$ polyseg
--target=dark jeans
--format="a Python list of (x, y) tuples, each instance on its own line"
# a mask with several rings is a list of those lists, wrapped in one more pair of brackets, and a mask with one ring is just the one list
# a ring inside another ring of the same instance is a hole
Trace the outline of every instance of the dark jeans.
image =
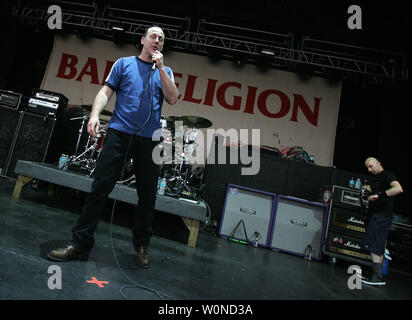
[[(74, 247), (82, 251), (88, 252), (94, 245), (94, 233), (102, 213), (104, 210), (107, 198), (120, 178), (125, 159), (126, 153), (129, 146), (132, 135), (127, 134), (113, 129), (109, 129), (104, 141), (103, 147), (97, 160), (94, 179), (91, 192), (88, 196), (76, 225), (72, 229), (73, 238), (72, 243)], [(133, 136), (132, 142), (130, 146), (129, 154), (133, 160), (136, 182), (138, 199), (138, 203), (136, 211), (134, 215), (134, 224), (132, 228), (133, 244), (135, 249), (140, 245), (148, 246), (152, 235), (152, 223), (155, 204), (156, 200), (157, 184), (159, 173), (159, 166), (153, 162), (152, 157), (153, 148), (160, 142), (148, 138)]]

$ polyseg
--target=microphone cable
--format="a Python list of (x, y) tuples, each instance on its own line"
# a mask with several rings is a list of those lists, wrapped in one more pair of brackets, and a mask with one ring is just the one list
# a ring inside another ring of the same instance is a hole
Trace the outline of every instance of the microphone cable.
[[(128, 300), (123, 291), (129, 288), (138, 288), (149, 291), (155, 294), (163, 301), (163, 296), (173, 300), (176, 298), (171, 297), (152, 288), (145, 286), (134, 281), (128, 277), (121, 267), (116, 254), (114, 245), (113, 234), (113, 220), (118, 194), (121, 186), (119, 186), (116, 193), (112, 208), (110, 226), (112, 251), (118, 268), (124, 278), (128, 280), (132, 284), (127, 286), (122, 287), (119, 292), (122, 297), (126, 300)], [(150, 83), (150, 102), (151, 102), (149, 114), (146, 120), (142, 125), (141, 129), (136, 130), (134, 134), (131, 135), (125, 156), (123, 166), (121, 173), (120, 181), (122, 180), (126, 166), (130, 149), (132, 144), (133, 139), (136, 135), (144, 130), (149, 122), (152, 116), (153, 104), (153, 91), (152, 74), (155, 69), (155, 63), (154, 63), (150, 70), (144, 87), (140, 96), (140, 103), (138, 109), (138, 113), (142, 105), (143, 97)]]

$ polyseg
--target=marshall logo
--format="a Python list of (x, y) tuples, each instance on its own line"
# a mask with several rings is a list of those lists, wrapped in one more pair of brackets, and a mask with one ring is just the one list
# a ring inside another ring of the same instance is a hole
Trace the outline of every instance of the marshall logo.
[(348, 222), (357, 223), (355, 224), (365, 225), (365, 222), (360, 219), (355, 218), (355, 217), (352, 216), (348, 219), (347, 220)]
[(343, 244), (343, 246), (349, 247), (351, 248), (360, 250), (361, 248), (362, 247), (358, 244), (351, 242), (353, 241), (347, 240), (346, 243), (342, 237), (340, 237), (337, 236), (333, 238), (333, 242)]
[(344, 243), (344, 246), (349, 247), (351, 248), (360, 250), (361, 249), (360, 245), (356, 244), (357, 243), (352, 243), (352, 242), (348, 240), (348, 241)]

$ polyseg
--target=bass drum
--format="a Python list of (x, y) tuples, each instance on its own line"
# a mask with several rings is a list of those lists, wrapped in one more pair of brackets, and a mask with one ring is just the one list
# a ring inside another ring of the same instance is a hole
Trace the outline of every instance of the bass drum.
[(187, 180), (189, 186), (199, 188), (203, 187), (202, 186), (203, 176), (205, 168), (199, 166), (195, 168), (192, 168), (191, 172)]

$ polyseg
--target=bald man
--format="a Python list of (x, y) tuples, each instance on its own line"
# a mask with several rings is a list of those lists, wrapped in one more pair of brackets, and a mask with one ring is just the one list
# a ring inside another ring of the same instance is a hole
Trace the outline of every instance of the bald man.
[(371, 274), (369, 277), (362, 279), (363, 283), (371, 285), (386, 285), (382, 273), (382, 267), (385, 247), (387, 238), (392, 222), (393, 206), (393, 197), (403, 192), (402, 186), (399, 183), (393, 173), (384, 169), (381, 163), (375, 157), (370, 157), (365, 160), (365, 165), (368, 171), (375, 176), (376, 180), (375, 184), (371, 186), (367, 186), (367, 190), (372, 193), (368, 198), (369, 205), (368, 210), (368, 222), (364, 238), (364, 249), (370, 252), (373, 265)]

